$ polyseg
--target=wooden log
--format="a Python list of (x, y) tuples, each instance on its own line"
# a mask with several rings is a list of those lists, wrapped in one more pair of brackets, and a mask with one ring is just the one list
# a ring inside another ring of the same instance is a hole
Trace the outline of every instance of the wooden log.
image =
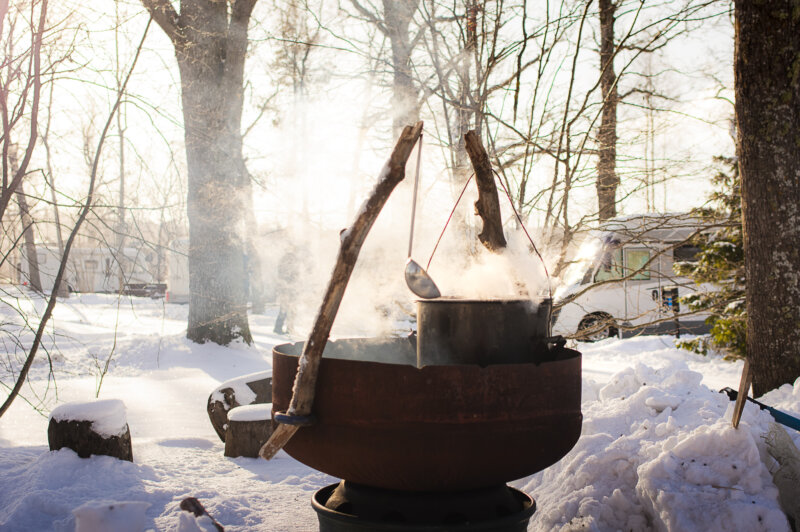
[(242, 376), (223, 382), (210, 394), (207, 404), (207, 412), (213, 428), (223, 442), (225, 442), (228, 419), (228, 411), (241, 405), (271, 403), (272, 397), (272, 374), (269, 370)]
[(465, 134), (465, 146), (475, 172), (476, 182), (478, 187), (479, 197), (475, 204), (476, 213), (483, 219), (483, 228), (478, 237), (485, 247), (494, 253), (506, 247), (507, 243), (503, 232), (502, 221), (497, 190), (491, 165), (488, 155), (475, 131), (471, 130)]
[(66, 447), (72, 449), (82, 458), (87, 458), (93, 455), (105, 455), (115, 457), (122, 460), (133, 461), (130, 431), (126, 419), (124, 403), (115, 399), (66, 403), (55, 408), (51, 413), (48, 428), (48, 440), (50, 450), (57, 450)]
[(125, 431), (121, 435), (105, 436), (101, 435), (93, 430), (91, 421), (80, 421), (70, 420), (58, 421), (51, 419), (48, 426), (48, 440), (50, 450), (56, 450), (66, 447), (72, 449), (82, 458), (88, 458), (92, 455), (105, 455), (133, 462), (131, 438), (129, 429), (126, 424)]
[(229, 457), (247, 457), (254, 458), (259, 456), (259, 451), (262, 446), (269, 438), (272, 432), (271, 415), (272, 403), (254, 404), (236, 407), (228, 412), (224, 456)]
[[(405, 166), (412, 150), (422, 132), (423, 121), (412, 126), (405, 127), (369, 198), (365, 201), (353, 225), (340, 235), (341, 243), (336, 263), (324, 297), (308, 340), (305, 344), (299, 363), (294, 385), (294, 392), (287, 414), (298, 417), (310, 415), (313, 403), (320, 360), (347, 284), (354, 268), (361, 246), (392, 191), (405, 178)], [(287, 443), (298, 429), (299, 425), (279, 424), (269, 439), (260, 450), (260, 456), (269, 460)]]

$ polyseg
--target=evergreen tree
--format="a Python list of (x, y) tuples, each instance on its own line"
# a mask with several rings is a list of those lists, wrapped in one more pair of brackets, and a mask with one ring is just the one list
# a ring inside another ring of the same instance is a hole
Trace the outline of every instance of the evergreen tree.
[(697, 283), (713, 283), (717, 290), (705, 291), (701, 290), (683, 299), (691, 311), (705, 311), (711, 313), (705, 322), (711, 326), (710, 334), (678, 343), (680, 347), (705, 355), (711, 349), (723, 352), (732, 357), (746, 357), (746, 328), (745, 275), (740, 178), (736, 158), (716, 157), (720, 169), (712, 181), (716, 191), (711, 195), (708, 207), (698, 209), (697, 215), (720, 227), (715, 232), (698, 237), (697, 245), (700, 249), (697, 262), (682, 262), (675, 265), (677, 273), (690, 277)]

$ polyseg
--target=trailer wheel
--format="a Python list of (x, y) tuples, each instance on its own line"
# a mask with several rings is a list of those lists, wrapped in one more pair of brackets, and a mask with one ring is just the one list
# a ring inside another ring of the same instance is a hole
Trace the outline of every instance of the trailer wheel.
[(582, 319), (578, 327), (577, 338), (579, 340), (589, 342), (594, 342), (618, 336), (618, 330), (615, 325), (615, 321), (611, 315), (603, 313), (595, 313), (586, 316)]

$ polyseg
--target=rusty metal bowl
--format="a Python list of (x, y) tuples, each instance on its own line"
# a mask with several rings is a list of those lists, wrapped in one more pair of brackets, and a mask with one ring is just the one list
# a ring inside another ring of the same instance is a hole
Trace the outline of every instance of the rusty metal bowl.
[[(416, 367), (416, 346), (409, 338), (351, 339), (329, 342), (320, 365), (313, 412), (317, 424), (300, 429), (283, 449), (302, 463), (330, 475), (364, 485), (404, 491), (436, 491), (473, 489), (501, 484), (538, 472), (558, 461), (572, 448), (580, 435), (582, 418), (580, 409), (581, 353), (561, 347), (550, 362), (480, 366), (474, 365), (448, 365)], [(303, 342), (276, 346), (273, 350), (273, 413), (287, 410)]]

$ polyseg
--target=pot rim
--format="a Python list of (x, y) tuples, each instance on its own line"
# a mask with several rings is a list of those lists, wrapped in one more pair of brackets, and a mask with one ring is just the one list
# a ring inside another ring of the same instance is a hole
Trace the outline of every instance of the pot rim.
[(460, 303), (475, 304), (501, 304), (524, 303), (542, 304), (543, 303), (552, 303), (552, 298), (544, 296), (536, 298), (460, 298), (456, 296), (443, 296), (443, 297), (432, 299), (423, 299), (415, 300), (419, 303), (434, 304)]

